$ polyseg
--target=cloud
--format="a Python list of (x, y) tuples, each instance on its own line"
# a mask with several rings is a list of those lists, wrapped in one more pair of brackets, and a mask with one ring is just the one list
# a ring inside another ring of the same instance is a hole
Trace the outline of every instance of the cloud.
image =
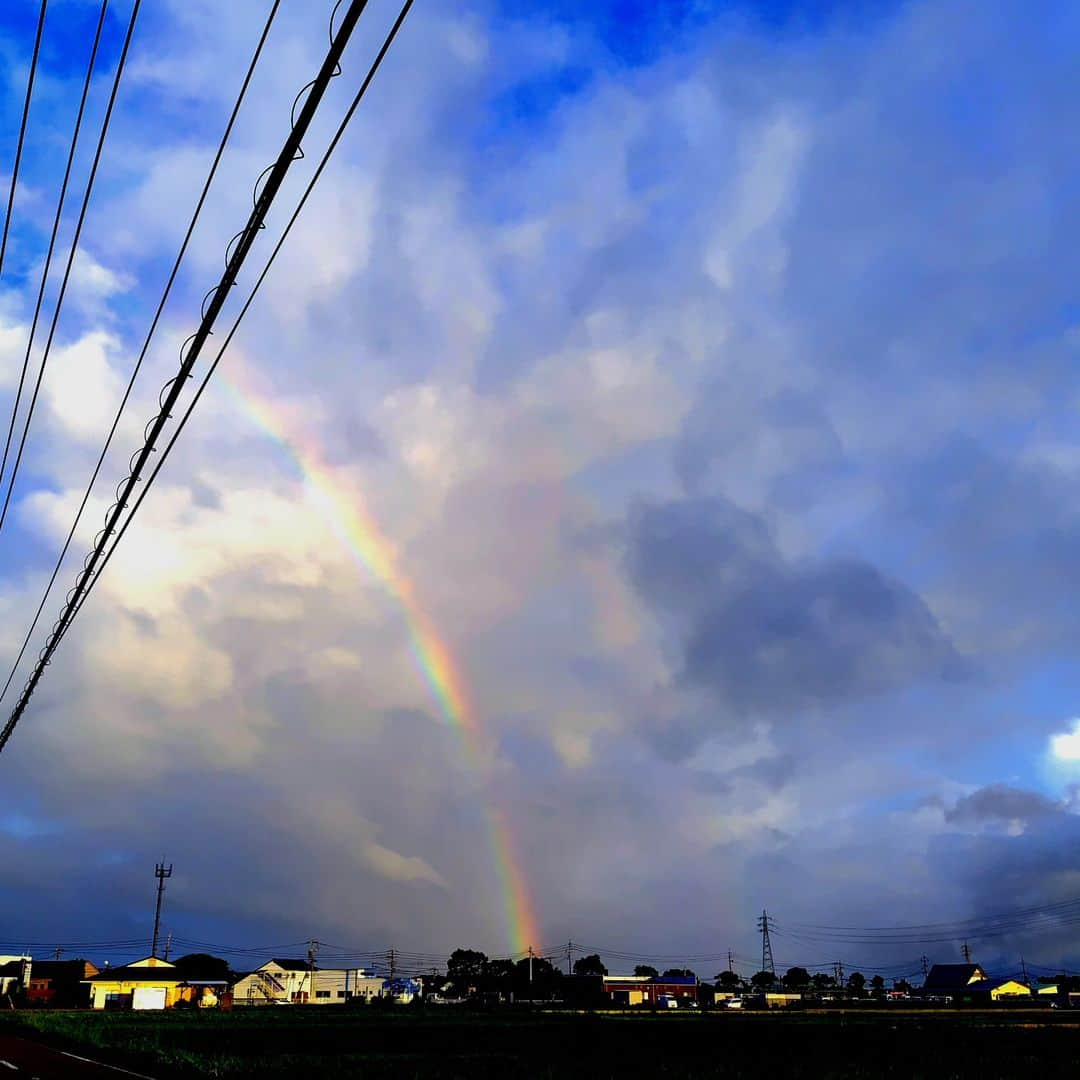
[(959, 659), (925, 603), (915, 593), (860, 560), (788, 560), (781, 554), (764, 520), (716, 497), (643, 505), (634, 512), (629, 525), (628, 568), (637, 588), (651, 605), (674, 624), (680, 650), (679, 675), (686, 682), (707, 688), (735, 715), (771, 715), (867, 697), (913, 683), (945, 679), (960, 671)]
[(1014, 788), (1004, 784), (993, 784), (966, 795), (945, 811), (945, 821), (958, 824), (980, 824), (986, 822), (1015, 822), (1022, 825), (1057, 813), (1060, 808), (1057, 802), (1035, 792)]
[(1051, 755), (1056, 761), (1067, 764), (1071, 764), (1080, 761), (1080, 720), (1073, 720), (1073, 731), (1051, 735), (1049, 746)]
[[(582, 5), (510, 15), (486, 1), (418, 6), (218, 373), (254, 387), (340, 501), (371, 513), (467, 693), (472, 742), (446, 721), (416, 657), (401, 599), (367, 574), (311, 490), (296, 453), (229, 392), (212, 389), (45, 679), (10, 748), (9, 800), (23, 815), (0, 841), (10, 887), (0, 901), (11, 934), (126, 937), (145, 927), (147, 869), (165, 848), (178, 867), (169, 916), (207, 940), (301, 940), (313, 934), (369, 946), (509, 948), (489, 835), (489, 803), (501, 809), (547, 935), (668, 953), (712, 950), (717, 920), (748, 956), (762, 902), (813, 922), (933, 921), (1075, 893), (1073, 814), (1033, 789), (1074, 697), (1076, 474), (1073, 163), (1060, 133), (1077, 129), (1068, 9), (1035, 21), (997, 9), (911, 3), (854, 26), (831, 16), (803, 32), (699, 11), (687, 36), (657, 35), (629, 60)], [(266, 10), (256, 3), (171, 3), (147, 12), (84, 238), (93, 258), (61, 327), (2, 559), (0, 641), (12, 656), (36, 605), (194, 202)], [(88, 544), (249, 203), (252, 181), (277, 151), (293, 97), (325, 51), (325, 21), (284, 6), (232, 143), (78, 545)], [(33, 286), (5, 269), (0, 381), (12, 387)], [(343, 78), (306, 148), (308, 165), (349, 95)], [(36, 137), (26, 173), (45, 192), (56, 170)], [(265, 254), (298, 189), (290, 184), (255, 252)], [(30, 189), (16, 250), (32, 254), (34, 241)], [(67, 903), (61, 867), (76, 862), (78, 896), (105, 899)], [(672, 886), (687, 900), (678, 927), (669, 918)], [(63, 135), (62, 116), (43, 109), (39, 122)], [(64, 101), (62, 79), (41, 100)]]

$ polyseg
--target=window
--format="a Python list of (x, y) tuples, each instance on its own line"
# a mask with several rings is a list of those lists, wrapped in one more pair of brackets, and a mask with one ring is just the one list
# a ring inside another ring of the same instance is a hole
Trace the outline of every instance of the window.
[(337, 992), (337, 997), (342, 999), (346, 997), (346, 993), (344, 990), (340, 990), (338, 991)]
[(331, 997), (331, 991), (327, 990), (316, 990), (315, 997), (319, 999), (327, 999)]

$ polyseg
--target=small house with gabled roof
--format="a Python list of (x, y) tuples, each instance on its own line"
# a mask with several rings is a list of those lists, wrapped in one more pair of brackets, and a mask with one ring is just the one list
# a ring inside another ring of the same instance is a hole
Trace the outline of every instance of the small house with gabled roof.
[(957, 994), (973, 984), (987, 979), (985, 971), (977, 964), (966, 963), (964, 964), (936, 964), (932, 966), (924, 982), (923, 991), (928, 994)]

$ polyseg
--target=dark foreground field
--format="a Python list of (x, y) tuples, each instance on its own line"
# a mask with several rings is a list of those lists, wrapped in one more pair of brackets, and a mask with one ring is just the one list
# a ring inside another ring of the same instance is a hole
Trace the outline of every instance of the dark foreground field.
[(985, 1077), (1028, 1075), (1072, 1075), (1080, 1062), (1080, 1014), (1021, 1011), (914, 1013), (890, 1012), (757, 1014), (722, 1013), (637, 1015), (504, 1012), (482, 1013), (403, 1009), (399, 1011), (289, 1008), (210, 1013), (20, 1013), (1, 1016), (0, 1033), (18, 1030), (48, 1042), (158, 1077), (257, 1077), (264, 1078), (425, 1077), (621, 1077), (647, 1072), (664, 1077), (731, 1076), (839, 1077)]

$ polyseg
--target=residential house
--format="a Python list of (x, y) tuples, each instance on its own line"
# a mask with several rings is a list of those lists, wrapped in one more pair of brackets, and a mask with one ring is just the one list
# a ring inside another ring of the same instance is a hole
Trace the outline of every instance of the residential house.
[(0, 996), (11, 994), (26, 988), (32, 968), (32, 958), (27, 955), (2, 955), (0, 959)]
[(44, 1005), (62, 1008), (86, 1007), (89, 1003), (89, 986), (86, 980), (99, 973), (99, 969), (89, 961), (75, 959), (70, 961), (56, 960), (34, 961), (27, 991), (27, 1001), (34, 1005)]
[(369, 976), (365, 969), (342, 969), (312, 968), (308, 960), (274, 958), (239, 980), (233, 987), (233, 1005), (301, 1004), (342, 1004), (354, 998), (369, 999), (382, 995), (384, 979)]
[(952, 996), (960, 993), (972, 984), (988, 979), (984, 970), (977, 964), (967, 963), (965, 964), (936, 964), (931, 967), (923, 985), (923, 993), (930, 995), (947, 995)]
[(973, 1001), (986, 1000), (994, 1002), (1005, 1000), (1012, 1000), (1031, 997), (1032, 993), (1030, 987), (1016, 980), (1008, 978), (997, 978), (995, 979), (985, 979), (974, 982), (965, 987), (961, 994), (962, 999), (969, 999)]
[(131, 964), (115, 968), (106, 968), (84, 980), (89, 984), (91, 1009), (164, 1009), (174, 1007), (176, 1003), (189, 997), (184, 977), (173, 964), (156, 957), (148, 957)]
[(235, 1005), (262, 1005), (280, 1003), (303, 1003), (307, 1001), (310, 993), (311, 966), (308, 961), (295, 959), (272, 959), (238, 981), (233, 988), (233, 1000)]

